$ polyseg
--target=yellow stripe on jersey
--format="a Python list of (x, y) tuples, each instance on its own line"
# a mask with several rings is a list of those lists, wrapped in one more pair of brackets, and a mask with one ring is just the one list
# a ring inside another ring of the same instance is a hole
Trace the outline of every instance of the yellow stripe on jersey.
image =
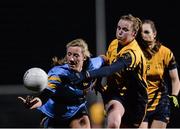
[(48, 83), (48, 87), (53, 88), (51, 89), (55, 89), (57, 87), (56, 84)]
[(49, 77), (48, 78), (48, 87), (53, 88), (53, 89), (57, 87), (56, 84), (58, 82), (62, 82), (61, 78), (55, 76), (51, 76)]
[(48, 77), (48, 80), (59, 81), (57, 82), (62, 82), (61, 78), (55, 76), (52, 76)]

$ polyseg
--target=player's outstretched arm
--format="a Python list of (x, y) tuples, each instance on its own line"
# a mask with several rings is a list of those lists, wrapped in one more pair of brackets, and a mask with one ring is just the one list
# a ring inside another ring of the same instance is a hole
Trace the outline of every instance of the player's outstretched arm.
[[(72, 83), (73, 84), (77, 84), (83, 82), (84, 80), (100, 77), (104, 77), (109, 76), (116, 72), (120, 71), (126, 68), (130, 65), (132, 61), (131, 56), (129, 56), (129, 53), (125, 53), (127, 54), (123, 57), (119, 57), (116, 62), (115, 62), (108, 66), (104, 66), (98, 69), (93, 70), (89, 71), (78, 72), (74, 74), (72, 74), (69, 78)], [(128, 56), (128, 58), (125, 58), (125, 56)]]

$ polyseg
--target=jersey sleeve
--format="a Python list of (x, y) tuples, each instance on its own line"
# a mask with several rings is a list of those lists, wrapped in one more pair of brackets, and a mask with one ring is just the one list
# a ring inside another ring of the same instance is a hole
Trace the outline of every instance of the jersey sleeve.
[(165, 53), (164, 56), (164, 62), (166, 66), (169, 70), (171, 70), (178, 67), (177, 66), (177, 65), (174, 54), (173, 53), (170, 49), (166, 48), (165, 47), (163, 52)]
[(110, 65), (108, 66), (104, 66), (96, 70), (94, 70), (88, 71), (90, 75), (91, 78), (99, 77), (103, 77), (112, 75), (113, 73), (118, 72), (125, 69), (125, 68), (129, 67), (129, 64), (130, 66), (132, 62), (131, 55), (131, 54), (127, 52), (128, 53), (124, 53), (121, 57), (118, 57), (117, 61), (116, 61)]
[(136, 66), (138, 59), (137, 61), (138, 57), (137, 59), (136, 55), (134, 51), (129, 49), (130, 50), (127, 50), (120, 56), (126, 60), (129, 59), (131, 59), (131, 62), (128, 63), (127, 67), (132, 68), (134, 68)]
[(62, 84), (62, 80), (65, 79), (65, 78), (67, 74), (67, 70), (64, 69), (60, 67), (55, 67), (51, 69), (48, 73), (48, 88), (46, 88), (54, 92), (55, 92), (55, 90), (57, 86), (61, 86)]

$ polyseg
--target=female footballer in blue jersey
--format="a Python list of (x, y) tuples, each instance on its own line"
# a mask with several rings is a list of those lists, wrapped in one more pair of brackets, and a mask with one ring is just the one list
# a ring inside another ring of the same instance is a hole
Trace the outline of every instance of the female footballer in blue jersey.
[(63, 60), (59, 60), (56, 58), (54, 58), (54, 63), (59, 65), (54, 66), (53, 68), (49, 70), (48, 75), (48, 86), (41, 94), (30, 101), (21, 97), (19, 97), (24, 103), (26, 105), (31, 109), (35, 109), (36, 108), (41, 111), (45, 115), (41, 122), (41, 127), (46, 127), (79, 128), (90, 128), (90, 122), (87, 111), (86, 106), (86, 102), (85, 95), (91, 88), (94, 84), (94, 80), (90, 80), (85, 82), (80, 85), (72, 85), (68, 79), (70, 75), (76, 73), (74, 72), (79, 72), (89, 70), (93, 70), (99, 68), (103, 65), (104, 61), (101, 57), (90, 58), (90, 53), (87, 45), (84, 40), (80, 39), (75, 39), (66, 45), (67, 51), (66, 55)]
[[(160, 43), (157, 38), (157, 31), (154, 22), (151, 20), (144, 20), (142, 25), (139, 42), (145, 55), (147, 64), (147, 68), (148, 98), (148, 106), (146, 116), (140, 127), (143, 128), (166, 128), (170, 118), (170, 101), (172, 101), (175, 107), (179, 107), (177, 97), (179, 93), (180, 89), (180, 84), (176, 61), (172, 51), (168, 48)], [(169, 76), (171, 80), (172, 92), (168, 95), (170, 91), (168, 91), (168, 87), (164, 79), (166, 71), (168, 71)]]

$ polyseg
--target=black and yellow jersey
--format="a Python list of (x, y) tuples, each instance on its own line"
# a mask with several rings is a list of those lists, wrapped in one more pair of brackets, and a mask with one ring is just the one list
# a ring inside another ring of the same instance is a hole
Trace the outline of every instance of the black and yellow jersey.
[[(127, 87), (128, 78), (126, 78), (128, 73), (127, 71), (130, 69), (131, 70), (133, 69), (137, 74), (140, 80), (146, 80), (146, 60), (143, 53), (136, 40), (134, 40), (126, 46), (122, 47), (119, 51), (118, 49), (119, 45), (118, 46), (118, 41), (119, 40), (115, 39), (110, 44), (106, 53), (106, 57), (108, 58), (109, 62), (109, 64), (111, 64), (116, 61), (119, 57), (128, 56), (126, 55), (131, 56), (131, 63), (126, 70), (122, 70), (113, 74), (113, 75), (108, 77), (109, 85), (115, 85), (118, 87), (119, 91), (119, 93), (123, 96), (125, 91), (127, 90), (128, 86)], [(126, 54), (127, 53), (129, 54)]]
[(163, 95), (167, 95), (167, 87), (163, 79), (164, 77), (165, 69), (171, 69), (176, 68), (176, 64), (175, 59), (173, 55), (173, 54), (170, 49), (162, 45), (161, 46), (158, 52), (153, 55), (151, 59), (147, 59), (147, 74), (148, 92), (148, 111), (150, 111), (155, 110), (157, 105), (159, 104), (161, 99)]

